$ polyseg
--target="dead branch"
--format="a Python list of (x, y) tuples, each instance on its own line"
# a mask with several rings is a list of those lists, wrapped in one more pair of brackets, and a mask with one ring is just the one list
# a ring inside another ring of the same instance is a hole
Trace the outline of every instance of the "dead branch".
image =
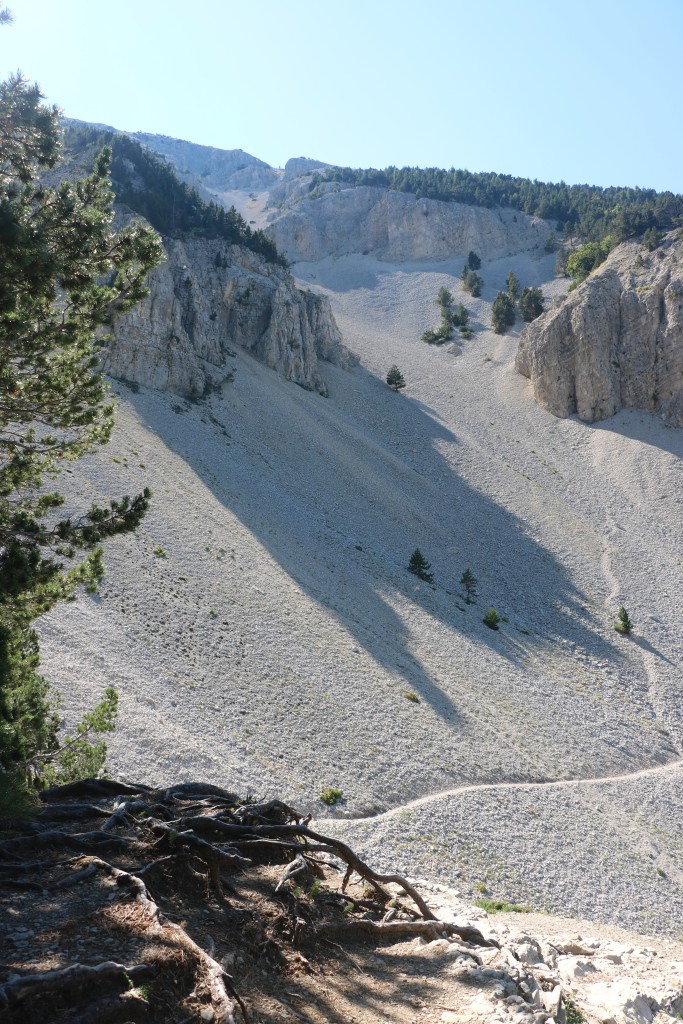
[(499, 948), (499, 944), (493, 940), (486, 939), (478, 930), (470, 927), (462, 927), (436, 920), (422, 921), (397, 921), (381, 922), (361, 919), (350, 921), (337, 921), (311, 926), (302, 932), (302, 937), (309, 940), (337, 938), (366, 938), (395, 940), (399, 938), (420, 937), (432, 940), (454, 936), (474, 945)]
[(129, 981), (140, 980), (150, 976), (152, 969), (149, 965), (141, 964), (128, 967), (113, 961), (106, 961), (94, 966), (89, 966), (78, 964), (65, 968), (17, 977), (0, 986), (0, 1008), (7, 1009), (16, 1006), (25, 1000), (49, 995), (62, 994), (88, 986), (94, 986), (100, 989), (104, 985), (114, 982), (129, 986)]

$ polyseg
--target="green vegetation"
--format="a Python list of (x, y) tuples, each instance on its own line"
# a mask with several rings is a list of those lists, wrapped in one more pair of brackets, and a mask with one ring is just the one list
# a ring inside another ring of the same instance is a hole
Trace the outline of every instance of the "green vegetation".
[(470, 250), (467, 260), (467, 264), (470, 270), (476, 271), (481, 268), (481, 259), (474, 251)]
[(406, 382), (400, 370), (396, 365), (392, 365), (387, 373), (386, 382), (390, 388), (397, 392), (406, 387)]
[(419, 698), (413, 691), (406, 691), (403, 695), (406, 699), (414, 703), (420, 703)]
[(475, 600), (477, 592), (477, 586), (478, 582), (471, 570), (472, 569), (466, 568), (463, 573), (460, 580), (460, 583), (463, 588), (465, 596), (465, 602), (468, 604), (472, 604)]
[(459, 328), (462, 337), (471, 337), (473, 333), (469, 327), (469, 312), (461, 302), (454, 311), (452, 307), (453, 297), (450, 291), (443, 286), (439, 291), (436, 302), (440, 306), (441, 314), (441, 325), (435, 330), (427, 329), (421, 337), (424, 342), (431, 344), (442, 344), (453, 339), (454, 328)]
[(320, 796), (320, 800), (328, 806), (334, 806), (343, 799), (343, 793), (340, 789), (332, 787), (328, 787), (321, 792)]
[(563, 992), (563, 1001), (566, 1019), (566, 1024), (586, 1024), (587, 1019), (583, 1013), (568, 993)]
[(313, 176), (311, 190), (322, 181), (334, 180), (353, 185), (367, 185), (381, 187), (437, 200), (457, 202), (480, 207), (509, 207), (530, 215), (556, 221), (557, 230), (587, 241), (600, 241), (610, 234), (615, 242), (640, 235), (653, 226), (662, 231), (669, 231), (683, 223), (683, 196), (669, 192), (659, 193), (652, 189), (621, 187), (604, 188), (585, 184), (569, 186), (563, 182), (549, 183), (489, 172), (476, 173), (461, 169), (391, 167), (382, 170), (370, 169), (332, 168)]
[(619, 633), (623, 635), (631, 635), (633, 624), (626, 609), (622, 606), (619, 610), (618, 615), (618, 622), (614, 624), (614, 629)]
[(146, 276), (164, 254), (155, 232), (135, 224), (116, 234), (110, 230), (112, 196), (108, 177), (110, 153), (106, 149), (97, 155), (91, 175), (50, 189), (38, 177), (56, 164), (59, 154), (59, 109), (42, 106), (40, 90), (15, 75), (0, 86), (0, 121), (3, 126), (3, 152), (0, 167), (0, 510), (0, 766), (15, 795), (46, 783), (100, 771), (106, 746), (89, 739), (114, 727), (117, 694), (108, 689), (100, 706), (85, 716), (72, 738), (58, 740), (59, 715), (48, 683), (40, 673), (39, 639), (32, 623), (61, 601), (73, 600), (81, 587), (92, 593), (103, 573), (101, 541), (136, 528), (148, 508), (150, 490), (62, 519), (57, 515), (65, 497), (44, 487), (66, 464), (108, 442), (113, 426), (113, 406), (109, 403), (106, 383), (97, 369), (95, 332), (144, 297)]
[(479, 297), (483, 289), (483, 280), (479, 274), (467, 265), (464, 265), (461, 272), (461, 279), (466, 290), (474, 297)]
[(517, 904), (510, 903), (503, 900), (495, 900), (483, 897), (475, 900), (474, 905), (484, 910), (491, 915), (499, 912), (510, 913), (530, 913), (530, 908)]
[(614, 241), (610, 235), (599, 242), (588, 242), (572, 253), (567, 257), (566, 272), (572, 279), (570, 291), (588, 277), (591, 272), (604, 261), (614, 245)]
[(519, 280), (512, 270), (507, 275), (506, 281), (507, 291), (510, 297), (516, 302), (519, 296), (520, 288), (520, 284)]
[(408, 571), (417, 576), (424, 581), (433, 584), (433, 576), (430, 571), (431, 565), (422, 554), (419, 548), (416, 548), (410, 557), (408, 567)]
[(484, 616), (482, 622), (489, 628), (493, 630), (498, 630), (501, 619), (499, 615), (495, 609), (491, 607), (487, 611)]
[(500, 334), (504, 334), (508, 328), (514, 325), (516, 318), (516, 313), (514, 301), (508, 293), (500, 291), (494, 300), (492, 307), (492, 322), (495, 333)]
[(643, 242), (649, 251), (655, 250), (661, 242), (662, 238), (662, 234), (657, 227), (653, 226), (644, 231)]
[(519, 299), (519, 309), (522, 319), (526, 322), (530, 322), (536, 318), (544, 311), (543, 296), (541, 288), (531, 286), (523, 289)]
[[(205, 203), (197, 191), (179, 180), (170, 165), (129, 136), (88, 126), (67, 124), (65, 128), (65, 149), (71, 161), (86, 159), (105, 145), (110, 147), (112, 153), (111, 166), (112, 184), (117, 201), (127, 205), (135, 212), (145, 217), (157, 231), (173, 237), (192, 236), (218, 240), (247, 247), (271, 263), (287, 267), (287, 260), (277, 250), (271, 239), (260, 230), (252, 230), (234, 207), (227, 209), (215, 203)], [(227, 266), (226, 258), (219, 253), (216, 258), (216, 266)]]

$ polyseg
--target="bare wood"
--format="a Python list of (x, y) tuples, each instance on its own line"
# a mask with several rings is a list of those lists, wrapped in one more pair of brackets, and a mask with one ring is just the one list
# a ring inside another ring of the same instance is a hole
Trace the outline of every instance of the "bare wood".
[(338, 937), (343, 938), (366, 938), (395, 940), (410, 937), (422, 937), (432, 940), (454, 936), (479, 946), (500, 948), (497, 942), (487, 939), (476, 929), (469, 927), (462, 927), (436, 920), (422, 921), (398, 921), (382, 922), (360, 919), (362, 920), (329, 922), (306, 929), (303, 933), (304, 937), (309, 939)]
[(107, 981), (120, 981), (127, 984), (126, 977), (132, 980), (147, 977), (152, 973), (152, 968), (144, 964), (134, 965), (130, 967), (111, 961), (105, 961), (94, 966), (78, 964), (65, 968), (27, 975), (10, 980), (0, 987), (0, 1007), (6, 1008), (19, 1004), (25, 1000), (84, 986), (100, 985)]

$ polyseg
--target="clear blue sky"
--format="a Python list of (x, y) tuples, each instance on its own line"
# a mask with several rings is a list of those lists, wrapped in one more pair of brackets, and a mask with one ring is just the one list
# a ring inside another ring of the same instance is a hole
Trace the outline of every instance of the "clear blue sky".
[(70, 116), (132, 130), (157, 132), (223, 148), (241, 148), (276, 166), (301, 155), (350, 166), (414, 165), (492, 170), (545, 180), (643, 186), (683, 193), (683, 0), (387, 0), (115, 0), (4, 0), (16, 17), (13, 26), (0, 29), (0, 78), (19, 68)]

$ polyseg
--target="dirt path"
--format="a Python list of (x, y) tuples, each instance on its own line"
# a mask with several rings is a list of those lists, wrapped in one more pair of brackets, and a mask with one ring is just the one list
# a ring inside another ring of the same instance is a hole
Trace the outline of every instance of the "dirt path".
[(574, 788), (586, 786), (595, 787), (606, 784), (630, 781), (649, 776), (670, 772), (683, 764), (683, 759), (677, 759), (665, 764), (639, 770), (635, 772), (600, 777), (557, 780), (542, 782), (510, 782), (471, 784), (444, 790), (417, 798), (377, 815), (361, 817), (349, 820), (348, 824), (352, 825), (356, 822), (377, 821), (386, 821), (414, 808), (422, 807), (442, 799), (462, 794), (483, 791), (536, 790)]

